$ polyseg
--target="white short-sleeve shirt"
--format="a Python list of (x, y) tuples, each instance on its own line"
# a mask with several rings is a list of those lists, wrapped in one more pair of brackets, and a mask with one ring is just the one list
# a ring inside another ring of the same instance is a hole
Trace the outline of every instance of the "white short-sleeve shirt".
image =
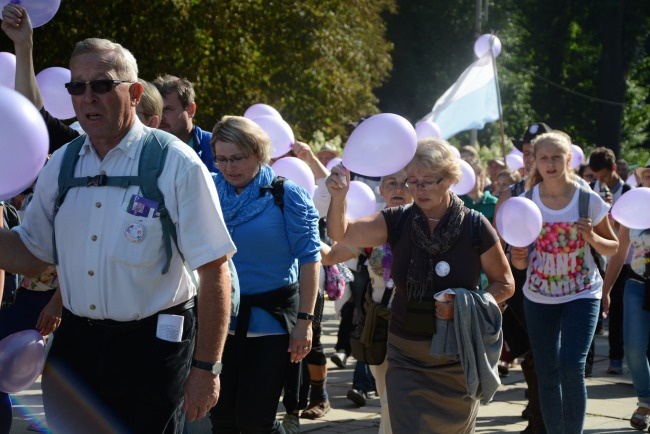
[[(588, 245), (578, 233), (576, 223), (579, 219), (579, 188), (577, 188), (569, 204), (561, 210), (554, 210), (545, 206), (539, 197), (539, 185), (535, 185), (532, 198), (541, 211), (543, 223), (541, 233), (535, 241), (530, 255), (526, 281), (523, 290), (526, 297), (532, 301), (545, 304), (558, 304), (581, 298), (601, 299), (603, 282)], [(590, 197), (588, 211), (589, 216), (594, 227), (606, 217), (610, 207), (602, 200), (598, 194), (587, 188)]]
[[(134, 214), (133, 197), (142, 193), (137, 185), (126, 189), (118, 187), (79, 187), (70, 189), (54, 221), (54, 205), (58, 192), (58, 176), (66, 146), (54, 153), (40, 174), (32, 201), (26, 211), (23, 224), (15, 229), (30, 252), (45, 262), (53, 263), (52, 231), (55, 226), (58, 261), (57, 267), (64, 306), (75, 314), (84, 317), (122, 321), (141, 319), (188, 300), (197, 292), (175, 246), (170, 268), (166, 274), (161, 273), (166, 260), (160, 220), (153, 212), (143, 215)], [(158, 185), (165, 199), (165, 205), (176, 228), (179, 247), (189, 268), (194, 269), (233, 252), (235, 248), (224, 223), (215, 186), (200, 159), (191, 148), (179, 140), (170, 144), (163, 171), (158, 179)], [(79, 153), (79, 159), (75, 167), (74, 177), (95, 176), (104, 172), (107, 176), (138, 175), (139, 156), (146, 136), (151, 129), (136, 121), (123, 140), (101, 160), (87, 137)]]

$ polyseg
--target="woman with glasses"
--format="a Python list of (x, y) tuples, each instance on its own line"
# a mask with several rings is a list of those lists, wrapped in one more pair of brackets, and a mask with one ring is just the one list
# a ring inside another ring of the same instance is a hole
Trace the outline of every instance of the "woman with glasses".
[[(350, 221), (345, 218), (345, 195), (349, 187), (349, 171), (340, 166), (334, 168), (327, 182), (331, 197), (327, 223), (330, 237), (336, 241), (353, 246), (381, 246), (388, 242), (393, 256), (391, 274), (395, 287), (389, 331), (386, 382), (391, 424), (394, 432), (438, 433), (443, 432), (466, 433), (474, 432), (479, 401), (470, 397), (465, 373), (458, 354), (431, 356), (431, 348), (438, 320), (452, 320), (455, 315), (455, 295), (447, 293), (441, 301), (435, 301), (434, 295), (448, 288), (464, 288), (473, 292), (478, 289), (481, 268), (488, 277), (488, 286), (477, 293), (494, 307), (511, 296), (513, 289), (512, 276), (496, 233), (485, 216), (480, 216), (480, 233), (474, 232), (470, 211), (449, 188), (460, 180), (461, 168), (445, 141), (437, 139), (419, 140), (415, 155), (406, 168), (406, 182), (414, 201), (414, 205), (387, 208), (371, 216)], [(500, 346), (494, 349), (494, 371), (500, 350)], [(478, 243), (474, 246), (475, 235)]]
[(285, 433), (275, 415), (290, 363), (298, 363), (309, 354), (312, 344), (312, 324), (320, 267), (320, 240), (318, 228), (318, 213), (307, 191), (286, 179), (279, 192), (273, 188), (275, 175), (268, 163), (270, 159), (270, 138), (255, 122), (239, 116), (225, 116), (214, 126), (211, 142), (218, 172), (213, 175), (226, 224), (237, 249), (233, 259), (239, 278), (241, 302), (238, 316), (232, 321), (223, 356), (224, 371), (221, 375), (221, 389), (219, 401), (211, 411), (212, 430), (216, 433), (254, 432)]

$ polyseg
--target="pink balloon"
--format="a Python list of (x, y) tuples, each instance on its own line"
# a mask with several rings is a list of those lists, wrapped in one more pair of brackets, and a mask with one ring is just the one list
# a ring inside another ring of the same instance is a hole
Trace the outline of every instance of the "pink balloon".
[(509, 170), (514, 171), (515, 171), (523, 167), (524, 167), (524, 162), (522, 156), (515, 154), (510, 153), (506, 155), (506, 162)]
[(71, 81), (71, 74), (69, 69), (60, 67), (51, 67), (41, 71), (36, 77), (39, 88), (45, 109), (53, 116), (59, 119), (70, 119), (76, 116), (72, 103), (71, 95), (67, 91), (64, 84)]
[(344, 148), (342, 158), (344, 166), (353, 172), (367, 176), (384, 176), (397, 172), (406, 166), (414, 156), (417, 143), (417, 137), (413, 126), (405, 119), (399, 115), (388, 113), (384, 113), (372, 116), (359, 124), (351, 134)]
[(499, 56), (502, 47), (501, 42), (495, 35), (489, 34), (484, 34), (477, 39), (474, 45), (474, 49), (475, 55), (479, 58), (483, 57), (490, 49), (490, 42), (493, 38), (493, 44), (492, 49), (494, 57)]
[(4, 87), (0, 87), (0, 200), (6, 200), (16, 195), (32, 184), (45, 163), (49, 146), (49, 137), (45, 123), (39, 112), (33, 104), (14, 90)]
[(14, 53), (4, 52), (0, 52), (0, 86), (5, 86), (14, 89), (15, 87), (15, 83), (16, 61)]
[(342, 159), (338, 157), (336, 157), (331, 160), (330, 160), (326, 166), (327, 170), (331, 171), (333, 167), (340, 163), (341, 163)]
[(260, 104), (255, 104), (251, 106), (245, 111), (244, 116), (245, 117), (252, 120), (257, 117), (269, 115), (277, 117), (282, 118), (279, 112), (273, 107), (266, 104), (258, 103)]
[(613, 205), (611, 213), (614, 219), (623, 225), (631, 229), (646, 229), (650, 228), (650, 212), (648, 212), (648, 204), (650, 204), (650, 188), (646, 187), (638, 187), (630, 190), (623, 194)]
[(441, 132), (439, 126), (435, 122), (428, 120), (424, 121), (416, 122), (415, 129), (416, 135), (418, 139), (422, 139), (427, 137), (440, 138), (441, 136)]
[(461, 166), (462, 176), (458, 183), (451, 186), (450, 190), (458, 195), (462, 195), (466, 194), (471, 191), (474, 187), (476, 182), (476, 176), (474, 171), (470, 164), (465, 161), (461, 159), (454, 160)]
[(54, 17), (59, 8), (61, 0), (31, 0), (27, 1), (5, 0), (0, 0), (0, 9), (4, 8), (5, 5), (9, 3), (17, 3), (26, 9), (31, 21), (33, 29), (39, 27), (47, 23)]
[(284, 157), (274, 162), (272, 167), (275, 174), (287, 178), (306, 190), (310, 196), (313, 196), (316, 187), (313, 173), (308, 165), (303, 161), (295, 157)]
[(374, 214), (376, 211), (376, 202), (375, 195), (371, 188), (366, 184), (360, 181), (350, 181), (350, 187), (346, 196), (346, 215), (348, 219), (356, 219), (368, 216)]
[(584, 154), (582, 150), (579, 146), (575, 145), (571, 145), (572, 147), (572, 151), (571, 166), (575, 169), (576, 169), (583, 163), (584, 159)]
[(512, 197), (504, 202), (499, 208), (496, 217), (496, 222), (497, 230), (502, 239), (512, 246), (519, 247), (525, 247), (533, 243), (540, 233), (542, 228), (542, 213), (534, 202), (524, 197)]
[(265, 115), (252, 119), (271, 137), (271, 158), (277, 158), (282, 156), (290, 151), (295, 140), (293, 132), (288, 123), (281, 118), (270, 115)]
[(16, 393), (25, 389), (33, 384), (42, 371), (46, 359), (44, 340), (42, 335), (36, 330), (31, 329), (18, 332), (8, 336), (0, 341), (0, 391), (7, 393)]

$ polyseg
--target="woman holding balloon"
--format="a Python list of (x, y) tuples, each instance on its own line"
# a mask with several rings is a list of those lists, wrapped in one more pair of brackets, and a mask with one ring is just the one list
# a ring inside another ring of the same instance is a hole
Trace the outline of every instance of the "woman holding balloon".
[(312, 324), (320, 265), (320, 240), (318, 228), (318, 213), (306, 191), (287, 179), (283, 185), (282, 204), (278, 204), (271, 187), (275, 174), (268, 164), (271, 156), (271, 141), (268, 134), (253, 120), (236, 116), (224, 116), (213, 129), (211, 144), (219, 172), (213, 174), (225, 222), (238, 250), (232, 259), (238, 272), (241, 295), (240, 313), (231, 324), (231, 333), (227, 339), (223, 355), (224, 370), (221, 376), (221, 391), (217, 405), (209, 412), (214, 432), (255, 432), (278, 433), (285, 432), (276, 419), (277, 406), (291, 362), (298, 363), (310, 353), (312, 342)]
[[(650, 369), (647, 357), (650, 333), (650, 226), (636, 221), (635, 211), (645, 215), (645, 221), (650, 220), (648, 208), (644, 211), (620, 208), (620, 216), (617, 212), (622, 204), (617, 201), (612, 213), (619, 222), (619, 249), (609, 262), (604, 280), (603, 291), (603, 316), (608, 314), (610, 303), (610, 293), (626, 259), (630, 246), (633, 250), (630, 273), (624, 287), (623, 298), (624, 322), (623, 326), (625, 355), (638, 399), (638, 407), (630, 419), (630, 423), (633, 428), (644, 430), (650, 425)], [(644, 168), (636, 169), (642, 181), (642, 187), (650, 187), (650, 163)], [(650, 189), (645, 188), (645, 198), (641, 194), (640, 188), (624, 194), (638, 194), (637, 203), (644, 203), (647, 207)]]
[(595, 193), (578, 185), (571, 167), (572, 150), (570, 137), (562, 132), (556, 131), (540, 135), (532, 142), (535, 165), (528, 181), (528, 195), (541, 211), (543, 226), (529, 253), (529, 247), (512, 247), (511, 258), (513, 266), (518, 269), (527, 269), (526, 280), (523, 287), (525, 316), (538, 379), (540, 404), (546, 429), (549, 433), (582, 433), (587, 401), (584, 373), (587, 353), (594, 334), (599, 312), (602, 289), (602, 279), (595, 265), (589, 246), (604, 255), (612, 255), (617, 251), (618, 243), (607, 218), (609, 206)]
[(368, 217), (348, 221), (345, 215), (345, 198), (350, 182), (350, 172), (341, 166), (334, 167), (326, 184), (332, 197), (327, 220), (330, 238), (351, 246), (379, 246), (389, 243), (393, 254), (391, 273), (395, 286), (388, 341), (388, 365), (386, 383), (391, 423), (394, 432), (436, 433), (441, 432), (470, 433), (474, 430), (479, 401), (469, 397), (465, 373), (457, 357), (434, 357), (429, 353), (437, 319), (450, 320), (454, 318), (454, 294), (446, 294), (444, 301), (434, 301), (434, 294), (449, 288), (465, 288), (473, 290), (478, 287), (481, 268), (487, 274), (489, 285), (479, 294), (492, 304), (502, 302), (512, 295), (513, 287), (512, 277), (496, 233), (486, 218), (481, 216), (480, 244), (476, 250), (472, 244), (470, 212), (450, 189), (461, 178), (460, 164), (444, 140), (425, 139), (418, 142), (414, 157), (406, 166), (408, 188), (414, 199), (414, 204), (405, 212), (405, 207), (387, 208)]

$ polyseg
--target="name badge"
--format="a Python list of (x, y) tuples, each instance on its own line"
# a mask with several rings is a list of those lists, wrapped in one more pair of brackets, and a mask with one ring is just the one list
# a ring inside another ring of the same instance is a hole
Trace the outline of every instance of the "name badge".
[(132, 195), (128, 205), (127, 212), (135, 216), (142, 217), (157, 217), (156, 213), (158, 205), (157, 202), (141, 196), (137, 195)]

